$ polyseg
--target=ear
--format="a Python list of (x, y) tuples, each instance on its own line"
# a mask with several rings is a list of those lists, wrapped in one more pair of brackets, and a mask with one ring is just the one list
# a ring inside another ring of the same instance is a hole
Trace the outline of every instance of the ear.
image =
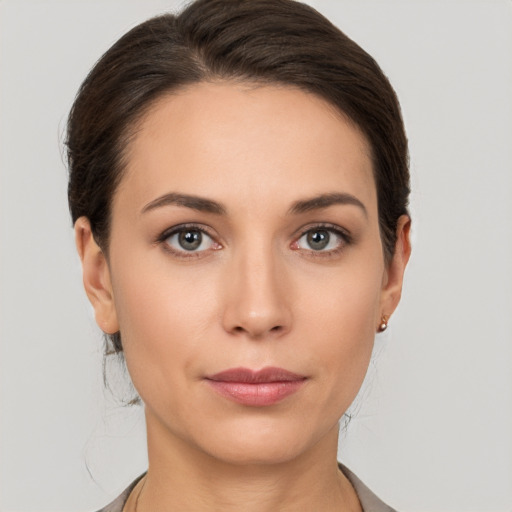
[(89, 220), (85, 217), (80, 217), (75, 223), (74, 229), (75, 233), (75, 241), (78, 253), (82, 263), (83, 279), (84, 287), (87, 295), (94, 309), (96, 322), (103, 332), (108, 334), (112, 334), (119, 331), (119, 326), (115, 307), (114, 298), (110, 276), (110, 272), (106, 258), (103, 252), (96, 242), (93, 237)]
[(380, 307), (380, 316), (377, 320), (376, 325), (379, 325), (383, 319), (387, 321), (398, 305), (401, 297), (404, 273), (411, 253), (410, 234), (411, 221), (408, 215), (402, 215), (399, 219), (397, 225), (395, 252), (384, 273)]

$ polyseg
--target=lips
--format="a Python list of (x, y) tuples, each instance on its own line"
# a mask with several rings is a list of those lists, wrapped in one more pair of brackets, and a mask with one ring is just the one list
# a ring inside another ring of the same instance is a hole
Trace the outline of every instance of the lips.
[(268, 406), (276, 403), (297, 392), (308, 379), (304, 376), (293, 373), (281, 368), (267, 367), (257, 371), (244, 368), (235, 368), (226, 370), (207, 377), (206, 382), (220, 395), (238, 403), (249, 406)]

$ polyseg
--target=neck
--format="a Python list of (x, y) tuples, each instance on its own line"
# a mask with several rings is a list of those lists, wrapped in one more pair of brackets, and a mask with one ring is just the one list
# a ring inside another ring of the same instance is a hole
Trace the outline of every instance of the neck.
[(182, 510), (231, 512), (243, 510), (247, 512), (284, 512), (300, 510), (321, 510), (327, 512), (361, 511), (359, 501), (350, 483), (338, 468), (336, 457), (337, 452), (338, 430), (337, 425), (312, 448), (292, 459), (271, 463), (232, 463), (223, 461), (192, 446), (185, 440), (173, 435), (146, 412), (148, 432), (148, 447), (149, 467), (143, 489), (139, 496), (137, 512)]

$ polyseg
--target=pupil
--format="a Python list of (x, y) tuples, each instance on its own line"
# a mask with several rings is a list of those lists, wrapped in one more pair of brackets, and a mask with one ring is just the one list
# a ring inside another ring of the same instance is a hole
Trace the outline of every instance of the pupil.
[(308, 245), (314, 250), (319, 250), (323, 249), (328, 245), (330, 237), (328, 231), (322, 230), (310, 232), (307, 237)]
[(202, 239), (202, 233), (199, 231), (184, 231), (179, 234), (179, 243), (182, 248), (186, 250), (191, 251), (197, 249), (201, 245)]

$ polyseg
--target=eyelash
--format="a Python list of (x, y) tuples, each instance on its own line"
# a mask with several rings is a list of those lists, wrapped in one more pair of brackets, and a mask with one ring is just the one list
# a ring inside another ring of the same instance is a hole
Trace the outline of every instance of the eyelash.
[[(318, 223), (320, 224), (309, 225), (301, 229), (301, 233), (292, 244), (292, 249), (299, 251), (304, 251), (306, 257), (321, 258), (329, 258), (338, 256), (345, 248), (353, 243), (353, 238), (350, 233), (336, 225), (325, 223)], [(300, 240), (309, 233), (313, 233), (318, 231), (325, 231), (331, 234), (333, 234), (341, 240), (336, 248), (324, 251), (322, 250), (306, 249), (302, 250), (298, 245)]]
[[(292, 250), (301, 251), (306, 257), (323, 258), (334, 257), (341, 253), (347, 246), (353, 244), (353, 237), (348, 232), (336, 225), (325, 223), (309, 225), (301, 229), (300, 234), (291, 244)], [(215, 241), (215, 237), (203, 226), (195, 224), (181, 224), (166, 230), (157, 238), (156, 243), (161, 244), (166, 251), (176, 257), (184, 259), (196, 258), (204, 256), (206, 252), (214, 251), (222, 249), (222, 245)], [(199, 232), (211, 239), (212, 243), (216, 247), (197, 251), (177, 250), (170, 246), (168, 242), (170, 237), (187, 231), (192, 231)], [(301, 249), (298, 244), (301, 239), (310, 233), (314, 233), (316, 231), (325, 231), (338, 237), (341, 241), (336, 248), (328, 250)]]
[[(157, 238), (156, 243), (161, 244), (164, 250), (172, 254), (173, 256), (184, 259), (196, 258), (204, 256), (204, 253), (211, 250), (215, 251), (221, 249), (222, 245), (215, 241), (214, 236), (203, 226), (195, 224), (181, 224), (166, 230)], [(173, 236), (188, 231), (199, 232), (206, 236), (212, 240), (212, 244), (216, 246), (215, 248), (198, 251), (177, 250), (170, 246), (168, 240)]]

